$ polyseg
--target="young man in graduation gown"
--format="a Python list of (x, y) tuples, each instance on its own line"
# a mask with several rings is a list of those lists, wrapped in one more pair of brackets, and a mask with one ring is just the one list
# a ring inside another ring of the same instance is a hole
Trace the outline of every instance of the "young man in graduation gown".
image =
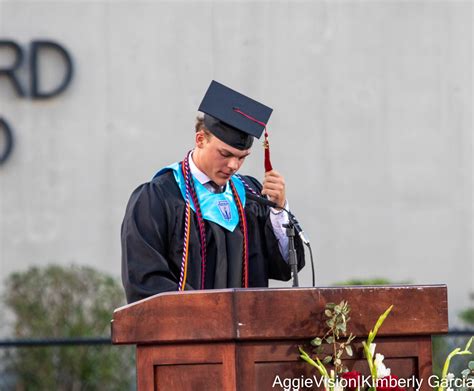
[[(196, 121), (195, 148), (186, 154), (184, 159), (159, 171), (151, 181), (140, 186), (131, 195), (122, 226), (122, 278), (128, 302), (133, 302), (161, 292), (200, 289), (247, 287), (268, 287), (268, 279), (289, 280), (292, 275), (288, 263), (288, 240), (283, 225), (289, 221), (286, 212), (264, 206), (246, 197), (249, 192), (267, 197), (281, 207), (287, 207), (284, 178), (275, 170), (266, 171), (263, 186), (254, 178), (237, 173), (250, 151), (254, 137), (260, 137), (271, 114), (271, 109), (213, 80), (199, 108), (205, 117)], [(297, 236), (295, 240), (299, 270), (304, 266), (304, 250), (300, 240)]]

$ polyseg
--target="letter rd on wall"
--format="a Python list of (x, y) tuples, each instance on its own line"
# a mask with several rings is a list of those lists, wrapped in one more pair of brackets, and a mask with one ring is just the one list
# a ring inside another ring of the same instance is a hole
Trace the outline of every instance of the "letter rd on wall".
[[(54, 98), (64, 92), (71, 82), (74, 70), (72, 58), (66, 49), (61, 45), (55, 42), (48, 40), (35, 40), (31, 41), (27, 48), (23, 48), (17, 42), (10, 40), (4, 40), (0, 39), (0, 88), (5, 88), (9, 84), (19, 98), (34, 100), (42, 100)], [(60, 56), (64, 65), (64, 71), (63, 76), (59, 84), (54, 87), (47, 90), (41, 88), (40, 77), (40, 63), (39, 59), (44, 56), (48, 56), (51, 52), (55, 52), (55, 54)], [(15, 139), (11, 123), (0, 111), (0, 165), (5, 163), (11, 155), (14, 147), (14, 143)], [(29, 84), (21, 81), (20, 76), (26, 73), (29, 77)], [(8, 63), (5, 63), (5, 58), (9, 59)], [(22, 69), (27, 67), (27, 73)], [(1, 79), (7, 79), (6, 82)]]

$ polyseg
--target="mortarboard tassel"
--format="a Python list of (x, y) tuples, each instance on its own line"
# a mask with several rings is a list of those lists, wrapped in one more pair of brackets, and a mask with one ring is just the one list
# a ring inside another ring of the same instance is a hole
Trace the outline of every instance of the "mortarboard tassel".
[(273, 169), (272, 166), (270, 159), (270, 148), (268, 140), (268, 134), (266, 126), (268, 126), (266, 124), (241, 111), (239, 108), (234, 107), (233, 110), (238, 113), (244, 116), (254, 122), (264, 127), (264, 140), (263, 144), (264, 150), (264, 162), (265, 172), (271, 171)]
[(268, 134), (265, 126), (264, 133), (264, 140), (263, 144), (264, 148), (264, 160), (265, 172), (269, 172), (269, 171), (273, 170), (273, 168), (270, 159), (270, 148), (268, 140)]

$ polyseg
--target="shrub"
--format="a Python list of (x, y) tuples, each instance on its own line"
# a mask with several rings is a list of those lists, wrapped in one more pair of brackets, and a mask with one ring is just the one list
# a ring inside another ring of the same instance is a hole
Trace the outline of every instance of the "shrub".
[(380, 278), (376, 277), (375, 278), (361, 279), (351, 279), (347, 281), (341, 282), (337, 282), (333, 285), (342, 286), (354, 286), (365, 285), (369, 286), (374, 285), (390, 285), (409, 284), (409, 282), (394, 282), (384, 278)]
[[(34, 267), (24, 272), (11, 274), (7, 279), (4, 300), (6, 305), (14, 315), (13, 335), (17, 338), (29, 338), (110, 337), (110, 321), (113, 310), (124, 303), (124, 295), (120, 285), (114, 278), (90, 268), (73, 266), (68, 268), (51, 265), (43, 268)], [(36, 390), (105, 390), (129, 389), (133, 371), (133, 353), (131, 349), (111, 345), (93, 346), (55, 346), (28, 348), (18, 348), (9, 352), (6, 359), (8, 370), (14, 373), (18, 383), (17, 389)]]
[(466, 323), (470, 325), (474, 325), (474, 308), (470, 308), (461, 312), (460, 316), (462, 320)]

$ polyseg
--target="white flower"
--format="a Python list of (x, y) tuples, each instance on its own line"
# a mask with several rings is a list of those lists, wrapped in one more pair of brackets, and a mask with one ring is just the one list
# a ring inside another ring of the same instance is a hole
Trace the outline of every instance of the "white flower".
[(383, 362), (384, 358), (385, 357), (381, 354), (377, 353), (375, 356), (375, 360), (374, 363), (377, 370), (377, 378), (383, 378), (387, 376), (390, 376), (391, 372), (390, 368), (387, 368)]
[(381, 353), (377, 353), (375, 356), (375, 362), (383, 362), (384, 358), (384, 355), (380, 354)]
[(445, 391), (453, 391), (453, 388), (451, 386), (453, 381), (455, 377), (456, 376), (452, 373), (448, 373), (446, 376), (446, 378), (448, 385)]

